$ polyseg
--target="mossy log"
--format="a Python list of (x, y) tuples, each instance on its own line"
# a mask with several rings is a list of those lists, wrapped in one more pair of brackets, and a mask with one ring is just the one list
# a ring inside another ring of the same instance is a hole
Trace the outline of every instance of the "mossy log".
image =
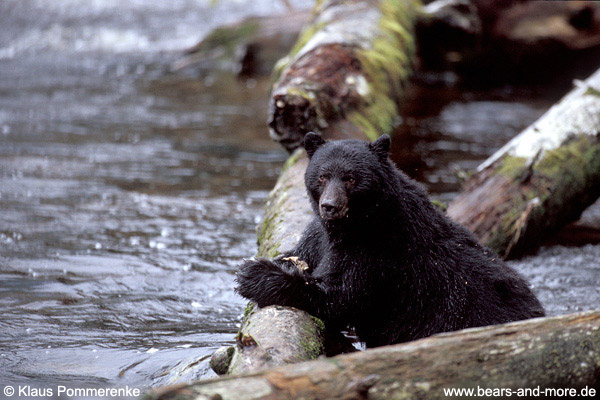
[(305, 132), (315, 131), (329, 138), (353, 138), (374, 139), (383, 133), (389, 132), (398, 113), (397, 104), (401, 98), (406, 83), (411, 74), (413, 57), (415, 50), (413, 31), (420, 4), (418, 0), (321, 0), (315, 6), (313, 19), (304, 29), (298, 41), (287, 56), (277, 64), (274, 74), (275, 81), (270, 102), (269, 121), (271, 137), (282, 144), (288, 151), (292, 151), (301, 145)]
[(216, 69), (233, 72), (245, 76), (266, 75), (270, 74), (277, 61), (286, 55), (297, 40), (302, 28), (311, 16), (310, 10), (293, 10), (281, 15), (257, 17), (250, 17), (233, 24), (223, 26), (215, 29), (197, 44), (186, 51), (184, 55), (171, 66), (172, 71), (178, 71), (187, 69), (206, 70)]
[[(260, 371), (236, 376), (198, 382), (190, 385), (168, 388), (148, 394), (146, 398), (155, 400), (180, 399), (208, 400), (215, 399), (227, 400), (294, 399), (425, 399), (430, 400), (462, 397), (449, 395), (444, 391), (452, 388), (477, 390), (492, 389), (509, 389), (516, 393), (520, 389), (544, 391), (549, 388), (572, 388), (579, 391), (583, 388), (598, 390), (600, 383), (598, 372), (600, 368), (600, 310), (562, 316), (536, 319), (501, 325), (441, 334), (405, 344), (384, 347)], [(542, 391), (540, 398), (553, 398)]]
[(219, 374), (235, 374), (263, 369), (275, 366), (304, 361), (313, 359), (324, 353), (324, 324), (301, 310), (276, 306), (259, 308), (250, 303), (245, 314), (243, 323), (236, 338), (236, 345), (219, 349), (213, 356), (210, 363), (212, 369)]
[(449, 205), (447, 212), (450, 217), (471, 229), (482, 242), (507, 258), (514, 258), (534, 248), (567, 223), (577, 220), (583, 211), (600, 196), (600, 69), (584, 82), (578, 82), (573, 90), (539, 119), (478, 167), (477, 171), (466, 183), (462, 191)]
[[(557, 71), (571, 65), (574, 57), (591, 58), (590, 49), (600, 47), (600, 3), (577, 1), (550, 2), (507, 0), (437, 0), (422, 8), (416, 16), (416, 39), (421, 68), (427, 70), (455, 70), (462, 78), (472, 79), (475, 71), (478, 79), (489, 79), (497, 81), (511, 80), (525, 72), (528, 79), (555, 76)], [(215, 69), (230, 71), (243, 76), (269, 75), (278, 60), (287, 55), (278, 68), (279, 74), (293, 56), (288, 54), (293, 47), (292, 55), (314, 33), (323, 27), (320, 22), (307, 28), (302, 40), (294, 46), (303, 27), (313, 14), (308, 10), (289, 10), (285, 14), (247, 18), (241, 21), (216, 28), (196, 45), (187, 50), (181, 58), (172, 64), (173, 71), (190, 69), (204, 71)]]

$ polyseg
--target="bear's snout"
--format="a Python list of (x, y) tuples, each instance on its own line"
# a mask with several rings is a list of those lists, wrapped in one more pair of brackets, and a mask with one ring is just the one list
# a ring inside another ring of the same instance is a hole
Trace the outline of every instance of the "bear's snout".
[(333, 220), (345, 217), (348, 211), (348, 199), (342, 185), (337, 185), (333, 182), (332, 182), (326, 186), (320, 198), (319, 205), (319, 213), (322, 218), (326, 220)]

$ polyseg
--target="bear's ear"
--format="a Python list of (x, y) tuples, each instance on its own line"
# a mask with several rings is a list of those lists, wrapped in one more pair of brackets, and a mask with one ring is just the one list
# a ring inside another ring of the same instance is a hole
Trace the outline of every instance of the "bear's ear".
[(326, 143), (324, 139), (319, 135), (313, 132), (308, 132), (304, 138), (304, 147), (306, 151), (309, 158), (311, 158), (317, 149), (321, 146)]
[(391, 140), (388, 134), (383, 134), (376, 140), (369, 145), (370, 149), (377, 154), (380, 158), (384, 159), (388, 157), (391, 143)]

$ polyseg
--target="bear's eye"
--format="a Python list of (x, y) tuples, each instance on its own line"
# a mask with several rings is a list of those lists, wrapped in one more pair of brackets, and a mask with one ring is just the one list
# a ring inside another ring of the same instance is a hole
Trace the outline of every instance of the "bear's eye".
[(344, 177), (343, 180), (348, 186), (354, 186), (356, 182), (356, 180), (352, 177)]
[(325, 184), (327, 179), (326, 178), (325, 176), (321, 175), (318, 179), (319, 186), (320, 185), (324, 185)]

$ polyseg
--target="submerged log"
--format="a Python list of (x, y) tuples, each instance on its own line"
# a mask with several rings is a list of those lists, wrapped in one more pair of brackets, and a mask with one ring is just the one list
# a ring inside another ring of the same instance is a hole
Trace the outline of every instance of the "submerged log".
[(275, 368), (238, 376), (198, 382), (190, 385), (166, 388), (146, 395), (146, 399), (244, 400), (301, 398), (308, 399), (439, 399), (466, 397), (467, 393), (450, 395), (448, 389), (472, 389), (480, 397), (497, 397), (527, 389), (529, 394), (541, 398), (553, 398), (554, 389), (572, 388), (580, 396), (585, 389), (587, 396), (594, 396), (600, 387), (598, 372), (600, 368), (600, 310), (556, 317), (542, 318), (501, 325), (440, 334), (413, 342)]
[(404, 86), (411, 74), (415, 46), (412, 32), (420, 5), (417, 0), (325, 0), (317, 2), (314, 19), (305, 28), (290, 54), (279, 62), (275, 72), (276, 81), (271, 95), (269, 124), (271, 137), (280, 143), (290, 152), (300, 146), (306, 132), (315, 131), (329, 138), (352, 138), (374, 139), (383, 133), (389, 132), (398, 113), (397, 104), (402, 95)]
[(578, 82), (577, 87), (533, 124), (513, 139), (478, 167), (476, 174), (467, 181), (462, 191), (449, 205), (447, 212), (450, 217), (470, 228), (483, 243), (497, 251), (506, 258), (514, 258), (534, 248), (567, 223), (577, 220), (583, 211), (600, 196), (600, 69), (584, 82)]

